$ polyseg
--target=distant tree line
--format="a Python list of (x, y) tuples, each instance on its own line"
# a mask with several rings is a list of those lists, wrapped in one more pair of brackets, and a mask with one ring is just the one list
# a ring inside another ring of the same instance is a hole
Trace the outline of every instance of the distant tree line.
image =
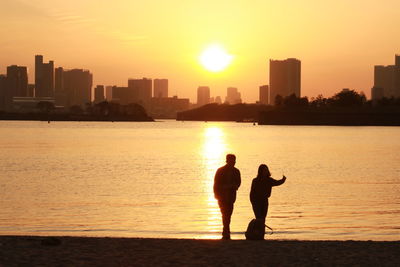
[(284, 97), (277, 95), (275, 99), (275, 107), (298, 108), (304, 108), (308, 107), (315, 108), (337, 108), (344, 107), (348, 108), (367, 107), (400, 107), (400, 98), (393, 98), (395, 97), (387, 98), (385, 97), (381, 99), (375, 101), (367, 100), (365, 94), (362, 92), (359, 93), (354, 90), (342, 90), (342, 91), (329, 98), (325, 98), (321, 94), (314, 98), (313, 96), (310, 101), (307, 97), (298, 97), (294, 94)]
[(261, 111), (258, 120), (258, 124), (277, 125), (322, 125), (373, 126), (400, 126), (400, 98), (383, 98), (375, 101), (367, 100), (363, 92), (359, 93), (353, 90), (345, 89), (329, 98), (326, 98), (320, 95), (310, 100), (306, 97), (299, 97), (292, 95), (285, 97), (277, 96), (275, 100), (275, 105), (269, 110)]

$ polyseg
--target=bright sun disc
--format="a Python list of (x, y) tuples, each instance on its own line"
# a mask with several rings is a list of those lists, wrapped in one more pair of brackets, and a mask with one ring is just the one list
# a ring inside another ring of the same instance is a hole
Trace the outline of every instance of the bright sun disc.
[(231, 62), (233, 57), (226, 52), (223, 48), (217, 45), (214, 45), (210, 46), (201, 54), (200, 59), (201, 64), (208, 70), (214, 72), (218, 72), (224, 70)]

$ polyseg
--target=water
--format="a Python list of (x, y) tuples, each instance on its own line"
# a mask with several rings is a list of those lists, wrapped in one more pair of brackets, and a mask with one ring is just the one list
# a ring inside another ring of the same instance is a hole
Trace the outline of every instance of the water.
[(253, 216), (248, 196), (252, 178), (256, 175), (258, 165), (266, 162), (275, 178), (279, 179), (283, 173), (289, 178), (283, 186), (273, 188), (267, 222), (275, 231), (267, 239), (342, 240), (400, 240), (400, 128), (390, 127), (256, 126), (251, 124), (229, 123), (181, 122), (172, 121), (144, 123), (74, 122), (32, 122), (0, 121), (0, 235), (59, 235), (186, 238), (220, 238), (221, 224), (220, 213), (212, 192), (213, 177), (217, 168), (223, 165), (225, 153), (235, 153), (242, 178), (231, 226), (233, 239), (244, 239), (243, 233)]

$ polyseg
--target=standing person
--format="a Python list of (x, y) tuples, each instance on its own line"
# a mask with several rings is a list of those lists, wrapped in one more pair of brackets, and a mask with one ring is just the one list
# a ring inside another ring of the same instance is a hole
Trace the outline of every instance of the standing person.
[(284, 183), (287, 177), (283, 176), (281, 180), (276, 180), (271, 177), (271, 174), (266, 164), (261, 164), (258, 169), (258, 173), (257, 177), (253, 179), (251, 187), (250, 198), (252, 206), (256, 219), (260, 219), (265, 222), (268, 210), (268, 206), (269, 204), (268, 199), (271, 194), (271, 190), (273, 186), (278, 186)]
[(222, 216), (223, 226), (222, 239), (230, 240), (230, 226), (231, 216), (233, 212), (234, 203), (236, 199), (236, 192), (240, 186), (241, 182), (240, 171), (234, 167), (236, 162), (236, 156), (232, 154), (226, 154), (226, 165), (218, 169), (215, 174), (213, 190), (214, 190), (214, 195), (218, 202)]

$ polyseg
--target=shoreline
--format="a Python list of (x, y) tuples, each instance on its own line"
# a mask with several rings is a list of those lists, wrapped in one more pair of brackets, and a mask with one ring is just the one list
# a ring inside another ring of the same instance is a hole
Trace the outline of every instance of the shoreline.
[(272, 240), (258, 241), (234, 240), (228, 241), (204, 239), (176, 239), (142, 238), (90, 237), (55, 236), (17, 236), (1, 235), (0, 240), (0, 266), (19, 266), (23, 265), (38, 266), (131, 266), (135, 265), (146, 266), (171, 266), (175, 265), (196, 266), (220, 266), (224, 265), (243, 266), (257, 266), (330, 265), (386, 266), (397, 266), (400, 261), (400, 241), (330, 241)]

